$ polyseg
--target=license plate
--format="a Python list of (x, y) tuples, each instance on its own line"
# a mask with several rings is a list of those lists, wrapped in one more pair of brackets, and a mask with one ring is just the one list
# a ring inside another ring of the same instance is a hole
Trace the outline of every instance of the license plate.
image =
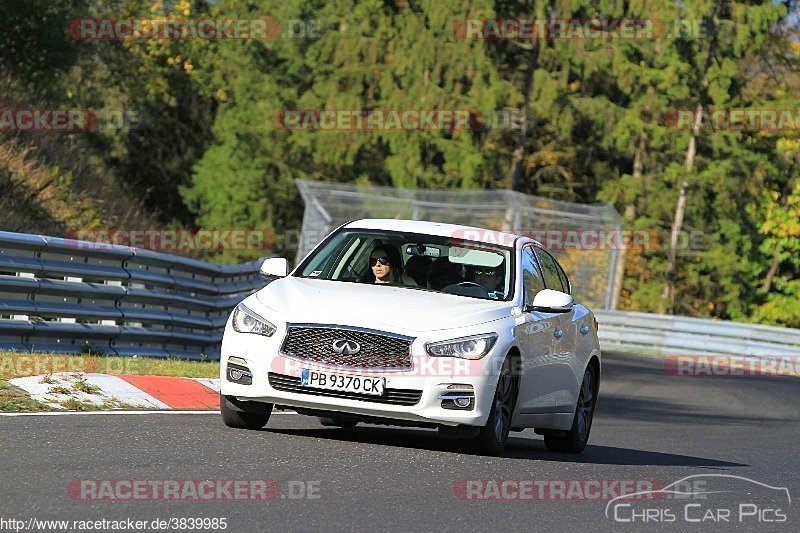
[(381, 377), (366, 377), (307, 369), (303, 369), (301, 376), (301, 385), (305, 387), (340, 391), (381, 396), (384, 392), (385, 378)]

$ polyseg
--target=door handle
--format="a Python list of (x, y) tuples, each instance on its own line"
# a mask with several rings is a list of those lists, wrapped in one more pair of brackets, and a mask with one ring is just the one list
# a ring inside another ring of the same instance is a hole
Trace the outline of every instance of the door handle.
[(589, 329), (588, 325), (584, 324), (583, 323), (580, 327), (580, 332), (585, 335), (588, 334), (589, 330)]
[(558, 328), (554, 330), (554, 335), (556, 339), (560, 339), (563, 335), (563, 330), (559, 328)]

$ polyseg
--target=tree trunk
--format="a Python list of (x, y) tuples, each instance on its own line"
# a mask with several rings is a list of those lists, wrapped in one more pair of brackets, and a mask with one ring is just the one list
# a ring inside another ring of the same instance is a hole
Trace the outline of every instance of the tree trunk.
[[(674, 274), (678, 242), (684, 218), (689, 183), (688, 178), (684, 178), (681, 185), (671, 230), (665, 284), (663, 292), (660, 312), (667, 312), (671, 315), (674, 302)], [(694, 166), (694, 161), (696, 153), (696, 139), (699, 133), (703, 108), (702, 104), (697, 104), (695, 119), (685, 159), (685, 169), (687, 177), (691, 172)]]
[(779, 256), (780, 254), (780, 250), (778, 246), (776, 246), (772, 259), (771, 265), (766, 277), (762, 286), (762, 291), (766, 293), (770, 291), (772, 283), (774, 278), (777, 273), (780, 262)]
[[(612, 266), (615, 268), (614, 281), (614, 285), (612, 289), (612, 298), (610, 304), (610, 310), (615, 310), (618, 306), (620, 294), (622, 290), (625, 271), (625, 266), (627, 258), (627, 248), (620, 246), (616, 260), (616, 264)], [(623, 218), (628, 223), (635, 220), (636, 212), (635, 206), (632, 202), (626, 205)], [(623, 238), (621, 238), (617, 241), (622, 244)]]
[[(610, 309), (614, 310), (618, 307), (619, 297), (622, 289), (625, 270), (625, 265), (627, 257), (627, 248), (620, 246), (614, 267), (615, 268), (614, 283), (612, 290), (612, 296)], [(633, 165), (633, 171), (632, 176), (636, 179), (642, 179), (643, 173), (643, 158), (645, 147), (646, 134), (642, 132), (639, 138), (639, 143), (635, 151)], [(636, 219), (636, 198), (629, 203), (625, 205), (623, 219), (628, 226)], [(621, 238), (617, 242), (624, 242)]]
[(523, 163), (525, 152), (525, 143), (527, 139), (528, 126), (527, 121), (530, 98), (530, 93), (533, 83), (534, 73), (538, 65), (539, 43), (535, 41), (530, 51), (528, 66), (525, 77), (523, 89), (523, 110), (525, 119), (523, 123), (523, 126), (516, 136), (516, 146), (513, 154), (511, 168), (511, 189), (517, 191), (522, 187), (523, 169)]

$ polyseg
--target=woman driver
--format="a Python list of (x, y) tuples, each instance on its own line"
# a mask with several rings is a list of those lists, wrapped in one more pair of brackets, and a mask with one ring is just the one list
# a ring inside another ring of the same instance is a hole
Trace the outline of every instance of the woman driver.
[(398, 251), (393, 247), (389, 245), (379, 245), (372, 250), (369, 262), (370, 270), (367, 274), (365, 281), (369, 283), (386, 284), (400, 284), (402, 277), (402, 260)]

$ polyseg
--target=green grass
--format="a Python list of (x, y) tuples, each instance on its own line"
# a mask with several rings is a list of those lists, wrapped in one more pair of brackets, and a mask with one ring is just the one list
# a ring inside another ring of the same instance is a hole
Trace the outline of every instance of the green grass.
[(138, 406), (133, 406), (119, 401), (115, 399), (110, 399), (101, 404), (91, 403), (93, 402), (82, 401), (75, 398), (69, 398), (69, 399), (59, 402), (59, 405), (70, 411), (95, 411), (118, 410), (142, 410), (142, 408)]
[[(68, 395), (78, 392), (93, 394), (99, 391), (98, 387), (90, 384), (80, 377), (80, 373), (96, 373), (116, 375), (123, 374), (206, 378), (218, 378), (220, 363), (139, 357), (102, 356), (87, 354), (66, 355), (62, 354), (17, 352), (0, 350), (0, 412), (21, 412), (52, 411), (52, 407), (42, 402), (33, 399), (23, 390), (10, 384), (8, 380), (12, 378), (39, 375), (43, 376), (40, 382), (46, 384), (55, 384), (56, 380), (51, 375), (58, 373), (69, 373), (78, 378), (70, 387), (59, 385), (50, 388), (48, 392)], [(100, 405), (71, 398), (59, 403), (65, 409), (78, 411), (118, 409), (137, 409), (116, 400), (109, 400)]]
[(83, 392), (89, 394), (95, 394), (101, 390), (99, 386), (89, 384), (84, 378), (80, 378), (72, 385), (72, 389), (77, 392)]
[(39, 401), (33, 399), (23, 390), (10, 384), (6, 380), (0, 379), (0, 412), (31, 412), (53, 410), (50, 406)]
[(31, 353), (0, 350), (0, 380), (35, 375), (44, 375), (46, 380), (50, 374), (61, 372), (77, 373), (128, 374), (208, 378), (219, 377), (219, 363), (212, 361), (205, 362), (158, 358), (85, 355), (81, 354), (71, 355), (40, 353)]

